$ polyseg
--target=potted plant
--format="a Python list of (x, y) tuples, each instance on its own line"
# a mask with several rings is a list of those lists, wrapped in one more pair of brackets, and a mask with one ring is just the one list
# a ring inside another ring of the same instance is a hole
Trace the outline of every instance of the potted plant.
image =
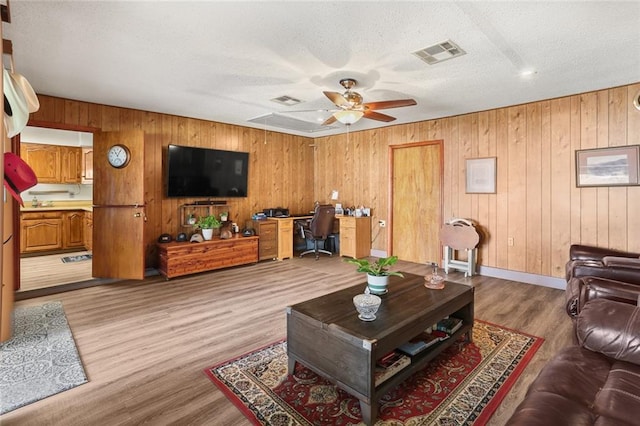
[(211, 240), (213, 235), (213, 229), (217, 229), (221, 226), (221, 222), (220, 222), (215, 215), (209, 215), (205, 216), (201, 216), (196, 223), (195, 228), (202, 230), (203, 240)]
[(402, 272), (390, 271), (389, 267), (395, 264), (398, 260), (397, 255), (384, 258), (380, 258), (376, 261), (372, 262), (367, 259), (345, 259), (346, 262), (357, 266), (357, 272), (362, 272), (367, 273), (367, 282), (370, 293), (377, 294), (383, 294), (387, 292), (388, 278), (390, 276), (396, 276), (403, 277)]

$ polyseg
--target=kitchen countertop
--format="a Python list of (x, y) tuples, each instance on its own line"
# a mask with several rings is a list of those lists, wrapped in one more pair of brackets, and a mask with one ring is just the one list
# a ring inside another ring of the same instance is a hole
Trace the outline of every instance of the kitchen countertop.
[(81, 201), (54, 201), (52, 206), (46, 206), (32, 207), (30, 201), (25, 201), (25, 206), (20, 208), (20, 212), (29, 212), (52, 211), (66, 211), (79, 210), (92, 212), (93, 210), (92, 202), (87, 200)]

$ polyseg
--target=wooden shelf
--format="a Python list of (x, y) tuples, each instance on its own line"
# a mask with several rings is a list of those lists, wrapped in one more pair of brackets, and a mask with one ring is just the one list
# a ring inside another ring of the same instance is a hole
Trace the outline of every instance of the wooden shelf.
[(229, 210), (229, 204), (215, 204), (211, 205), (207, 204), (185, 204), (180, 206), (180, 217), (182, 227), (193, 227), (194, 224), (188, 223), (189, 215), (193, 214), (197, 222), (198, 217), (222, 213)]

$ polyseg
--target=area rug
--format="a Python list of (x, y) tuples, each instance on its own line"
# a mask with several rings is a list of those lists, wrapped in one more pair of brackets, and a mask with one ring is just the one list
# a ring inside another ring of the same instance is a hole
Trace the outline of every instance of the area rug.
[(91, 260), (92, 258), (92, 254), (82, 254), (84, 255), (68, 256), (62, 257), (61, 259), (63, 263), (68, 263), (82, 261)]
[(13, 337), (0, 345), (0, 415), (15, 409), (88, 382), (61, 302), (51, 302), (40, 306), (20, 307), (15, 309), (13, 319)]
[[(544, 340), (482, 321), (476, 321), (473, 330), (473, 343), (456, 342), (436, 358), (423, 370), (417, 373), (387, 393), (380, 401), (377, 425), (484, 425), (488, 420)], [(353, 425), (362, 424), (358, 400), (298, 363), (293, 376), (287, 374), (286, 340), (282, 340), (206, 369), (205, 373), (242, 412), (255, 425)]]

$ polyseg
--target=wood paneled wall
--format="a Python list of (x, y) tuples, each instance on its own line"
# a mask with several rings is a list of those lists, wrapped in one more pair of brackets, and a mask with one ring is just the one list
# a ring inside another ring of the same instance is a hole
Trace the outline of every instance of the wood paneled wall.
[(287, 207), (296, 212), (307, 211), (313, 207), (313, 139), (273, 132), (251, 128), (157, 113), (108, 106), (39, 95), (41, 109), (30, 117), (40, 123), (51, 123), (63, 126), (86, 126), (108, 131), (139, 129), (145, 131), (145, 185), (148, 221), (146, 230), (147, 248), (147, 265), (157, 265), (155, 243), (161, 233), (175, 234), (191, 230), (180, 227), (179, 206), (194, 200), (189, 198), (167, 198), (163, 172), (168, 144), (174, 144), (250, 152), (248, 198), (227, 199), (230, 209), (230, 220), (236, 221), (241, 229), (254, 212), (270, 207)]
[[(388, 236), (377, 227), (378, 219), (385, 219), (388, 213), (388, 145), (443, 139), (445, 148), (444, 199), (443, 211), (445, 220), (454, 217), (471, 218), (478, 222), (485, 237), (478, 256), (480, 265), (562, 278), (570, 244), (580, 243), (640, 252), (640, 240), (636, 220), (640, 207), (640, 187), (577, 188), (575, 178), (575, 151), (581, 149), (640, 144), (640, 112), (633, 107), (632, 98), (640, 89), (640, 84), (626, 86), (544, 101), (452, 117), (316, 139), (315, 190), (317, 199), (326, 199), (333, 188), (339, 190), (341, 202), (351, 205), (363, 204), (372, 208), (373, 249), (386, 250)], [(497, 194), (465, 194), (465, 159), (478, 157), (497, 157)], [(420, 229), (409, 238), (422, 239)], [(508, 245), (509, 238), (513, 238), (513, 246)]]
[[(162, 174), (166, 148), (169, 143), (247, 151), (251, 153), (249, 198), (231, 201), (232, 219), (241, 225), (254, 212), (266, 207), (283, 206), (297, 212), (311, 208), (314, 201), (329, 201), (332, 189), (339, 190), (339, 201), (345, 206), (365, 205), (372, 208), (372, 249), (386, 251), (388, 236), (377, 224), (379, 219), (387, 219), (389, 190), (388, 145), (443, 139), (444, 143), (444, 218), (463, 217), (477, 220), (485, 237), (478, 256), (480, 265), (562, 278), (570, 243), (582, 243), (640, 252), (640, 239), (634, 225), (640, 206), (640, 187), (594, 188), (577, 188), (575, 182), (575, 151), (579, 149), (640, 144), (640, 112), (632, 106), (632, 96), (640, 90), (640, 83), (632, 85), (521, 105), (440, 119), (314, 139), (269, 132), (265, 143), (264, 131), (214, 122), (40, 96), (41, 108), (32, 119), (70, 125), (92, 126), (104, 130), (143, 129), (147, 135), (146, 183), (149, 223), (149, 261), (156, 264), (152, 247), (156, 237), (163, 232), (178, 233), (178, 205), (190, 200), (165, 198)], [(497, 194), (465, 194), (465, 158), (495, 157), (497, 161)], [(421, 238), (419, 229), (410, 238)], [(513, 246), (508, 245), (508, 238), (513, 238)]]

